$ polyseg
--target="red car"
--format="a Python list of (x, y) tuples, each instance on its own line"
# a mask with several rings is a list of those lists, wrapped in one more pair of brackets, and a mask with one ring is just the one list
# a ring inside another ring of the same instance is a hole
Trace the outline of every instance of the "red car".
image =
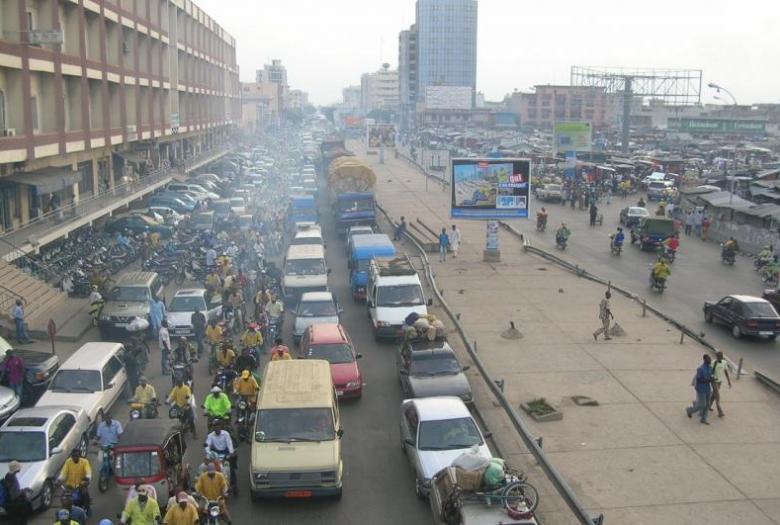
[(301, 358), (326, 359), (330, 364), (332, 378), (338, 398), (358, 398), (362, 396), (363, 379), (356, 360), (363, 356), (355, 351), (352, 342), (343, 326), (335, 323), (309, 325), (300, 341)]

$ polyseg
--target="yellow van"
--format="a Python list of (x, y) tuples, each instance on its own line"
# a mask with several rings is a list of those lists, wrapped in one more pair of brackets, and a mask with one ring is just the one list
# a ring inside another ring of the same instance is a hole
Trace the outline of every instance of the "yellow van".
[(250, 482), (252, 499), (275, 497), (290, 498), (307, 498), (317, 496), (330, 496), (340, 499), (342, 492), (342, 470), (340, 417), (329, 364), (326, 360), (274, 360), (266, 365), (257, 402), (257, 414), (251, 456)]

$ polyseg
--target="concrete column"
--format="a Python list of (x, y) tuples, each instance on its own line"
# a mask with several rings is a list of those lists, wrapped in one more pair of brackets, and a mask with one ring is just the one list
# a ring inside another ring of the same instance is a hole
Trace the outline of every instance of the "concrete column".
[(20, 191), (20, 203), (19, 218), (20, 224), (26, 224), (30, 219), (29, 194), (30, 189), (28, 185), (21, 184), (19, 185)]
[(98, 155), (93, 153), (92, 162), (92, 176), (93, 192), (93, 196), (97, 196), (100, 191), (100, 167)]
[(73, 197), (73, 201), (74, 203), (78, 203), (80, 197), (78, 183), (74, 183), (72, 186)]
[(109, 184), (109, 185), (112, 190), (114, 189), (115, 185), (115, 176), (113, 159), (111, 155), (110, 156), (109, 154), (108, 159)]

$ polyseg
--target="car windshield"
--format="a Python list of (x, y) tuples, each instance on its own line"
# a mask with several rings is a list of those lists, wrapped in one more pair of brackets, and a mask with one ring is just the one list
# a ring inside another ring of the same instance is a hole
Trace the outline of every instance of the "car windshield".
[(290, 244), (293, 245), (323, 245), (323, 241), (321, 237), (313, 236), (296, 236)]
[(774, 308), (770, 303), (760, 302), (747, 302), (749, 303), (744, 303), (748, 311), (748, 317), (754, 317), (777, 318), (778, 315)]
[(340, 211), (345, 212), (351, 212), (370, 211), (374, 209), (374, 203), (372, 199), (351, 199), (349, 200), (339, 201), (339, 207)]
[(454, 355), (447, 353), (433, 353), (423, 351), (412, 354), (411, 367), (410, 373), (414, 375), (442, 375), (459, 373), (461, 370), (460, 366)]
[(338, 344), (331, 344), (313, 345), (308, 349), (307, 356), (309, 358), (325, 360), (332, 364), (336, 364), (349, 363), (355, 361), (351, 347), (346, 344), (340, 343)]
[(442, 450), (468, 448), (474, 445), (482, 445), (483, 441), (475, 424), (471, 417), (458, 418), (442, 420), (424, 421), (420, 424), (418, 444), (420, 450)]
[(44, 432), (14, 431), (4, 431), (0, 433), (0, 462), (6, 463), (15, 460), (22, 462), (34, 462), (46, 460), (46, 435)]
[(257, 417), (255, 438), (257, 442), (278, 441), (322, 441), (335, 439), (335, 432), (333, 414), (330, 408), (294, 408), (290, 409), (282, 409), (260, 410)]
[(119, 471), (116, 476), (123, 477), (135, 478), (148, 477), (154, 477), (160, 474), (161, 465), (158, 451), (142, 451), (140, 452), (128, 452), (119, 454), (116, 463)]
[(297, 259), (293, 260), (289, 260), (285, 265), (285, 275), (322, 275), (326, 273), (326, 268), (324, 260), (320, 259)]
[(114, 301), (143, 302), (151, 299), (148, 287), (136, 286), (119, 286), (111, 290), (110, 299)]
[(561, 190), (561, 186), (559, 185), (553, 184), (549, 184), (545, 186), (545, 190), (550, 191), (559, 191)]
[(415, 306), (424, 305), (424, 300), (422, 290), (419, 284), (384, 286), (378, 288), (377, 306), (382, 307)]
[(329, 301), (301, 301), (299, 304), (297, 314), (300, 317), (331, 317), (337, 315), (337, 311), (333, 301), (327, 300)]
[(168, 307), (168, 311), (173, 312), (194, 312), (195, 308), (198, 308), (202, 312), (206, 310), (206, 304), (204, 298), (201, 296), (175, 296)]
[(655, 182), (650, 182), (648, 186), (649, 188), (658, 189), (662, 189), (666, 187), (666, 183), (658, 181), (653, 181)]
[(631, 216), (639, 216), (643, 217), (649, 215), (649, 213), (645, 208), (641, 208), (638, 207), (634, 208), (630, 208), (628, 214)]
[(100, 372), (96, 370), (65, 370), (61, 369), (55, 376), (49, 386), (49, 390), (56, 392), (76, 393), (95, 392), (102, 390)]

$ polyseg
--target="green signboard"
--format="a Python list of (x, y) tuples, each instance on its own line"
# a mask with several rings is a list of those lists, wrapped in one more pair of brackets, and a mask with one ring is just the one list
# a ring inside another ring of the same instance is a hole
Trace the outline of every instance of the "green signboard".
[(720, 133), (743, 134), (764, 134), (766, 130), (764, 121), (748, 120), (720, 119), (705, 119), (683, 118), (681, 119), (673, 118), (668, 121), (669, 128), (684, 132), (695, 133)]
[(554, 140), (556, 152), (587, 152), (591, 151), (592, 135), (592, 127), (590, 122), (556, 122), (554, 128)]

